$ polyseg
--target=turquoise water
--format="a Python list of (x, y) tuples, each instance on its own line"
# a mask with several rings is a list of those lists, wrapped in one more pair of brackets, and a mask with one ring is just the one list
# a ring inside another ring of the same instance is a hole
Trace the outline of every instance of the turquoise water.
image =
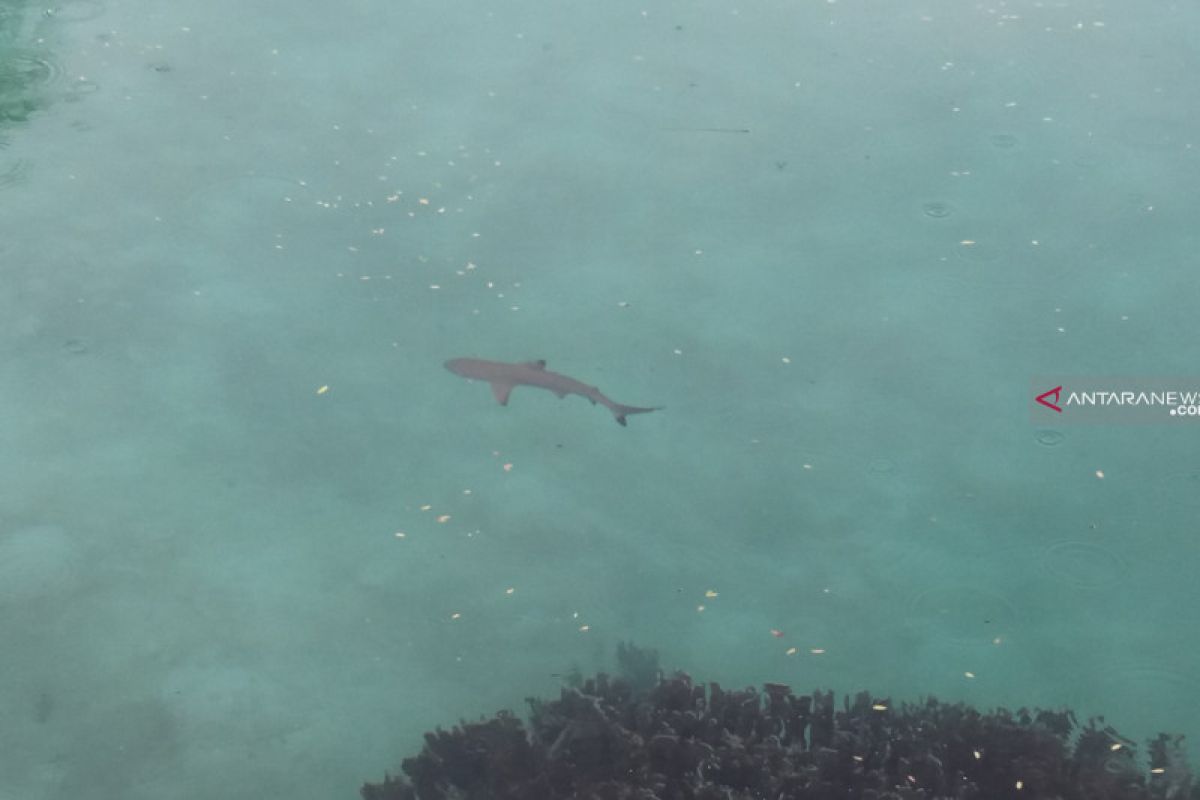
[[(884, 3), (447, 4), (434, 2), (323, 4), (66, 1), (50, 7), (6, 1), (0, 7), (0, 799), (347, 798), (420, 747), (422, 731), (557, 693), (564, 673), (611, 669), (618, 640), (658, 649), (665, 667), (735, 686), (773, 681), (818, 688), (1098, 713), (1135, 740), (1163, 730), (1198, 737), (1198, 423), (1075, 426), (1030, 420), (1031, 375), (1197, 375), (1198, 9), (1184, 5)], [(604, 407), (519, 386), (507, 407), (441, 365), (454, 356), (547, 364), (624, 404), (666, 407), (618, 426)]]

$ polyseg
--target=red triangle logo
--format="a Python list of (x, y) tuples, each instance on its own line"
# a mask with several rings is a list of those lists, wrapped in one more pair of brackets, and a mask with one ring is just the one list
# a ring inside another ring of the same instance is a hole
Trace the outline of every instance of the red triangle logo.
[[(1041, 394), (1036, 397), (1036, 402), (1057, 412), (1062, 414), (1062, 408), (1058, 405), (1063, 387), (1059, 386)], [(1049, 400), (1052, 395), (1053, 403)]]

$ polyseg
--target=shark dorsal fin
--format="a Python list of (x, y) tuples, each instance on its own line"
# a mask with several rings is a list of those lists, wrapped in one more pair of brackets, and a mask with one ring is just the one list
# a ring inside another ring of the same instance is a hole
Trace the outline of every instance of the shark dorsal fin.
[(526, 362), (526, 366), (539, 370), (544, 370), (546, 366), (546, 361), (543, 359)]

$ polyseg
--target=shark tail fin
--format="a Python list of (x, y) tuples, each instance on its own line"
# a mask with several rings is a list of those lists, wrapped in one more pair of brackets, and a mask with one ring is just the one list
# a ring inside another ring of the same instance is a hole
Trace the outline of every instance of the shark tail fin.
[(662, 409), (662, 406), (652, 407), (638, 407), (614, 404), (611, 410), (618, 424), (625, 426), (627, 425), (626, 416), (633, 414), (647, 413)]

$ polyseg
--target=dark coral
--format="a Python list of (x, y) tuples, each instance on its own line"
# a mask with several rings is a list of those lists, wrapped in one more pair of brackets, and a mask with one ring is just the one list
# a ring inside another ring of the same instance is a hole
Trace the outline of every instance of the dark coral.
[(1147, 777), (1136, 759), (1136, 747), (1098, 720), (1079, 727), (1071, 712), (997, 710), (989, 713), (932, 699), (898, 706), (865, 693), (844, 698), (839, 709), (831, 692), (797, 696), (784, 684), (766, 684), (762, 690), (726, 691), (716, 684), (699, 685), (682, 673), (660, 682), (647, 693), (637, 693), (628, 681), (600, 675), (563, 690), (558, 701), (532, 701), (529, 731), (511, 713), (427, 735), (423, 753), (402, 763), (406, 778), (387, 776), (383, 783), (363, 786), (363, 800), (834, 800), (1008, 800), (1200, 800), (1183, 757), (1182, 737), (1160, 736), (1149, 744), (1151, 774)]
[(660, 665), (658, 652), (652, 649), (639, 647), (631, 643), (622, 641), (617, 643), (616, 654), (619, 675), (628, 682), (636, 694), (643, 695), (649, 692), (661, 682), (663, 675)]

